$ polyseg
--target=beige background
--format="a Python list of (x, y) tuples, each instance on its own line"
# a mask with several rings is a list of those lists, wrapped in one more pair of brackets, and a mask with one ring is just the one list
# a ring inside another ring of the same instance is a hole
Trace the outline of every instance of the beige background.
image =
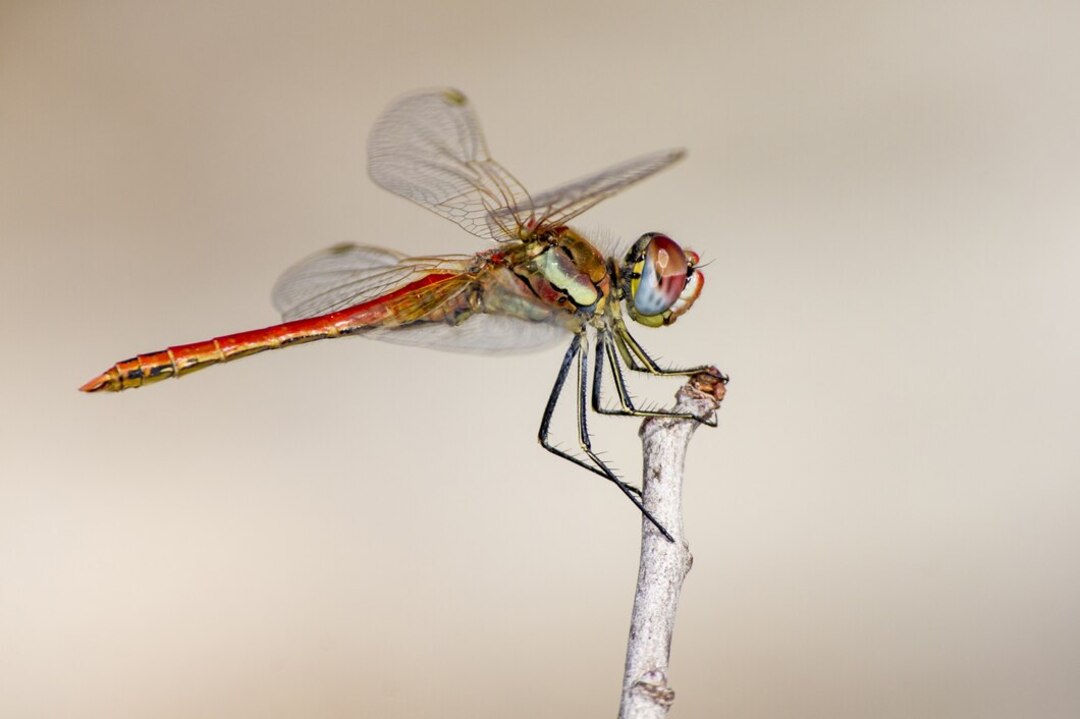
[[(588, 213), (578, 226), (611, 239), (660, 228), (712, 260), (702, 300), (675, 328), (639, 332), (645, 345), (670, 362), (715, 362), (734, 376), (719, 429), (698, 433), (688, 467), (686, 520), (696, 563), (685, 589), (671, 669), (678, 717), (1074, 717), (1080, 715), (1080, 321), (1080, 170), (1080, 6), (1074, 2), (826, 3), (331, 2), (0, 2), (0, 238), (4, 397), (0, 426), (0, 709), (2, 717), (611, 717), (615, 712), (636, 561), (638, 517), (614, 489), (542, 452), (533, 437), (562, 349), (502, 359), (459, 356), (353, 340), (302, 346), (123, 396), (81, 396), (74, 388), (112, 362), (136, 353), (275, 322), (268, 291), (279, 272), (304, 254), (341, 241), (374, 242), (414, 253), (478, 251), (484, 245), (451, 225), (375, 188), (364, 175), (366, 129), (390, 99), (415, 87), (455, 84), (473, 97), (496, 155), (535, 190), (666, 145), (690, 148), (686, 162)], [(595, 421), (597, 442), (631, 478), (639, 474), (635, 421)], [(676, 383), (639, 384), (641, 394), (667, 402)]]

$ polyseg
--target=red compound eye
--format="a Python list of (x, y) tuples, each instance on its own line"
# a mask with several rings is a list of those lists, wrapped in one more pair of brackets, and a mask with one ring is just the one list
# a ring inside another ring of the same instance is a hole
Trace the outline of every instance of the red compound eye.
[(680, 246), (665, 234), (652, 234), (644, 251), (644, 257), (635, 269), (640, 276), (632, 285), (632, 293), (634, 306), (641, 315), (648, 316), (659, 315), (667, 310), (675, 303), (686, 286), (688, 279), (688, 258)]

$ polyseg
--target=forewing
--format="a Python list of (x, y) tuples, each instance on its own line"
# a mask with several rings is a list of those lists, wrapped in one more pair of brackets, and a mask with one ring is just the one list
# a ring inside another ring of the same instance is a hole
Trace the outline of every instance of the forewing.
[(437, 89), (409, 95), (395, 101), (377, 120), (368, 138), (368, 170), (372, 180), (385, 189), (412, 201), (456, 223), (471, 233), (486, 239), (501, 241), (518, 238), (520, 229), (531, 214), (529, 195), (515, 178), (490, 157), (478, 120), (467, 98), (455, 89)]
[(536, 226), (560, 226), (605, 199), (669, 166), (684, 157), (686, 150), (675, 149), (651, 153), (614, 165), (596, 173), (533, 196), (527, 202), (496, 213), (501, 222), (506, 218), (533, 217)]

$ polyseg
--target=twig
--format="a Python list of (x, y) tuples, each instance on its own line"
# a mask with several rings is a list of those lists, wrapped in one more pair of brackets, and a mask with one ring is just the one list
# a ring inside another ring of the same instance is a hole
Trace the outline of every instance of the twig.
[[(644, 421), (640, 432), (644, 453), (643, 504), (671, 534), (675, 541), (669, 543), (648, 521), (643, 521), (641, 558), (627, 651), (620, 719), (663, 719), (674, 700), (674, 691), (668, 686), (667, 671), (678, 602), (683, 581), (692, 564), (692, 557), (684, 537), (682, 514), (682, 478), (685, 456), (690, 438), (701, 422), (691, 419), (651, 418)], [(717, 372), (697, 374), (678, 391), (675, 411), (706, 419), (714, 414), (724, 396), (726, 379)]]

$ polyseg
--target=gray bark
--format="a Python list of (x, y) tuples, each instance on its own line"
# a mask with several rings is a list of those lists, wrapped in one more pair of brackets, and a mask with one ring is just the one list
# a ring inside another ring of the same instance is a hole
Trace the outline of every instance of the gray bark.
[[(671, 644), (682, 583), (692, 564), (692, 557), (685, 539), (682, 515), (683, 468), (690, 438), (701, 423), (693, 419), (649, 418), (644, 421), (640, 432), (644, 454), (643, 504), (676, 540), (668, 542), (647, 520), (643, 520), (641, 557), (630, 631), (619, 719), (663, 719), (676, 698), (667, 677)], [(675, 410), (704, 419), (714, 416), (724, 395), (726, 383), (717, 376), (699, 373), (678, 391)]]

